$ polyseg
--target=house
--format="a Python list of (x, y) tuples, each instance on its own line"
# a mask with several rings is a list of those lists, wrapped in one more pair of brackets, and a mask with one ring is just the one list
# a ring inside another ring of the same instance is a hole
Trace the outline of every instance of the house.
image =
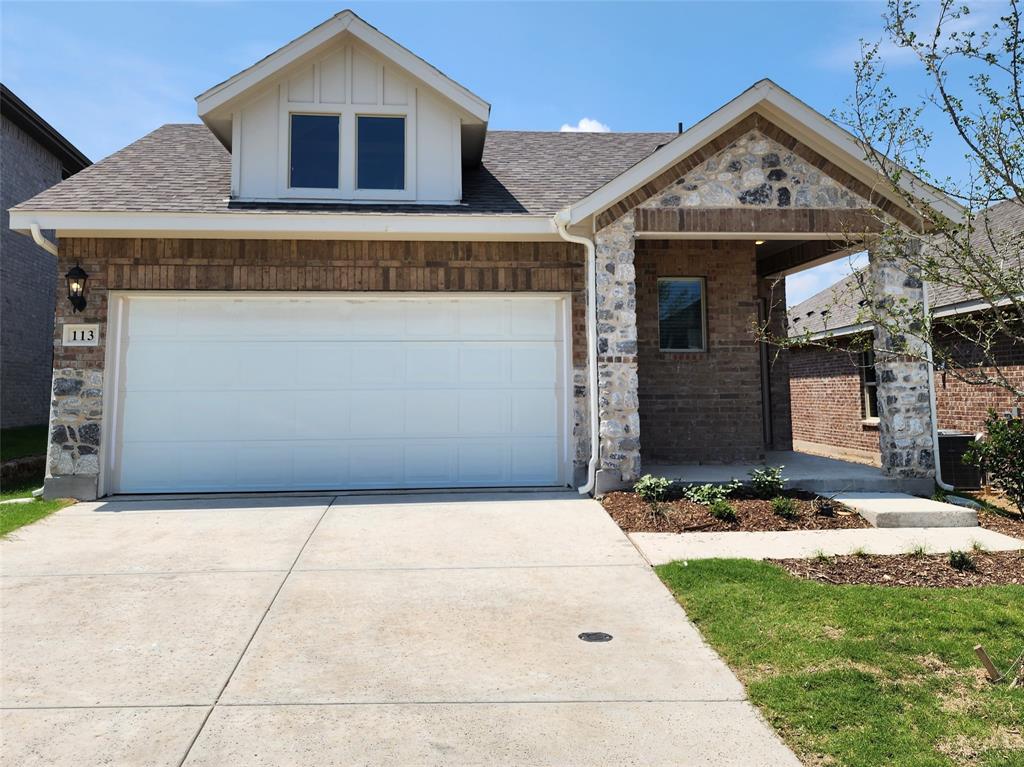
[(91, 164), (89, 159), (4, 85), (0, 84), (0, 209), (0, 251), (0, 312), (4, 321), (0, 324), (0, 424), (5, 428), (45, 424), (48, 416), (53, 349), (54, 288), (57, 272), (57, 258), (9, 228), (8, 209), (71, 176)]
[[(489, 104), (347, 10), (197, 97), (199, 125), (166, 125), (67, 181), (14, 208), (10, 224), (21, 233), (52, 229), (60, 236), (60, 273), (78, 268), (58, 305), (47, 494), (83, 497), (119, 493), (445, 487), (576, 486), (584, 493), (620, 486), (638, 477), (643, 461), (758, 461), (767, 447), (790, 446), (786, 360), (773, 360), (754, 341), (750, 330), (777, 277), (844, 254), (837, 235), (877, 231), (880, 215), (920, 229), (922, 225), (898, 194), (887, 195), (854, 138), (769, 80), (759, 82), (683, 133), (580, 134), (488, 130)], [(926, 373), (909, 367), (892, 386), (895, 402), (881, 422), (893, 435), (888, 473), (896, 479), (931, 482), (931, 422), (917, 400)], [(907, 183), (952, 217), (960, 214), (956, 205), (908, 176)], [(892, 279), (886, 289), (913, 301), (921, 292)], [(769, 319), (781, 329), (786, 318), (780, 309)]]
[[(861, 321), (859, 304), (865, 299), (855, 273), (789, 309), (789, 331), (791, 339), (830, 339), (829, 348), (811, 343), (789, 350), (789, 361), (793, 446), (798, 451), (881, 465), (879, 439), (878, 377), (872, 351), (859, 351), (858, 336), (871, 332), (871, 326)], [(933, 378), (938, 429), (975, 433), (984, 432), (984, 421), (990, 409), (1007, 414), (1020, 414), (1024, 401), (1003, 387), (967, 383), (949, 372), (938, 371)], [(1024, 205), (1007, 200), (986, 210), (987, 225), (973, 236), (972, 247), (991, 251), (986, 232), (1024, 236)], [(929, 304), (932, 316), (940, 323), (942, 318), (978, 310), (982, 303), (967, 288), (941, 284), (930, 291)], [(1024, 390), (1024, 349), (1004, 335), (993, 347), (992, 358), (1008, 381)], [(964, 343), (959, 364), (969, 365), (978, 352)]]

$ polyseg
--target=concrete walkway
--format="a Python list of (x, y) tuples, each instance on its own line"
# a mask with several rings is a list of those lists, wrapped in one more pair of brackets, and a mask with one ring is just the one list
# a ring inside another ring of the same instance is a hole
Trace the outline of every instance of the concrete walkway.
[[(194, 767), (309, 765), (689, 765), (798, 767), (799, 763), (750, 705), (738, 680), (705, 643), (672, 597), (597, 503), (570, 495), (480, 495), (92, 503), (75, 505), (0, 542), (2, 761), (3, 765)], [(615, 637), (608, 643), (584, 643), (576, 635), (599, 630)]]
[(821, 553), (832, 555), (850, 554), (859, 549), (872, 554), (903, 554), (922, 546), (930, 553), (944, 553), (954, 550), (969, 550), (976, 544), (993, 551), (1024, 549), (1024, 541), (988, 529), (976, 528), (884, 528), (761, 532), (631, 533), (629, 537), (652, 565), (658, 565), (677, 560), (720, 558), (768, 559), (809, 558)]

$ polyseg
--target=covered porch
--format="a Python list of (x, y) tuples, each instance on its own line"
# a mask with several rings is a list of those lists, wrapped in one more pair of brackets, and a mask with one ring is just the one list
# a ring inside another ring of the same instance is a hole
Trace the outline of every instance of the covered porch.
[[(762, 101), (704, 143), (684, 146), (687, 135), (651, 156), (647, 179), (618, 201), (592, 214), (597, 270), (597, 354), (600, 461), (596, 485), (598, 493), (629, 484), (646, 472), (689, 481), (727, 481), (765, 463), (783, 464), (794, 486), (823, 491), (930, 490), (934, 471), (928, 365), (913, 356), (894, 353), (877, 357), (881, 468), (793, 453), (787, 353), (758, 341), (757, 328), (767, 326), (771, 335), (786, 336), (785, 276), (866, 249), (870, 254), (871, 300), (879, 305), (923, 301), (923, 285), (906, 265), (904, 254), (875, 247), (879, 234), (889, 225), (922, 232), (921, 221), (905, 203), (884, 192), (849, 136), (803, 105), (768, 88)], [(876, 349), (899, 348), (893, 339), (877, 337)], [(776, 98), (788, 106), (785, 114), (777, 110)]]
[(791, 450), (765, 450), (764, 461), (741, 461), (718, 464), (648, 463), (644, 465), (644, 472), (687, 484), (723, 484), (735, 479), (746, 480), (750, 471), (765, 465), (784, 467), (783, 474), (787, 481), (786, 486), (821, 494), (832, 494), (842, 492), (930, 492), (933, 483), (930, 478), (911, 480), (887, 476), (881, 468), (865, 464), (812, 455)]

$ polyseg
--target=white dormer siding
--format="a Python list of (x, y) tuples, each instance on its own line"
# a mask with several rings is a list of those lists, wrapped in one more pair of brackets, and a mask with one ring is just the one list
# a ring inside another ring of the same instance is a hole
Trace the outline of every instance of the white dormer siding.
[[(352, 37), (311, 58), (296, 62), (232, 111), (232, 197), (239, 200), (330, 201), (373, 202), (378, 201), (453, 204), (461, 200), (462, 116), (456, 106)], [(338, 116), (339, 131), (338, 188), (304, 188), (291, 185), (290, 160), (292, 115)], [(405, 130), (405, 169), (403, 189), (359, 189), (357, 182), (357, 120), (360, 116), (403, 118)]]

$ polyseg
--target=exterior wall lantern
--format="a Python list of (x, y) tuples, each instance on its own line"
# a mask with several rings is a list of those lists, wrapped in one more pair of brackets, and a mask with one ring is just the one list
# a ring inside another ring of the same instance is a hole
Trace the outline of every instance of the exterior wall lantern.
[(84, 310), (86, 306), (86, 286), (88, 278), (88, 274), (77, 264), (65, 274), (68, 291), (68, 298), (73, 308), (73, 312), (80, 312)]

